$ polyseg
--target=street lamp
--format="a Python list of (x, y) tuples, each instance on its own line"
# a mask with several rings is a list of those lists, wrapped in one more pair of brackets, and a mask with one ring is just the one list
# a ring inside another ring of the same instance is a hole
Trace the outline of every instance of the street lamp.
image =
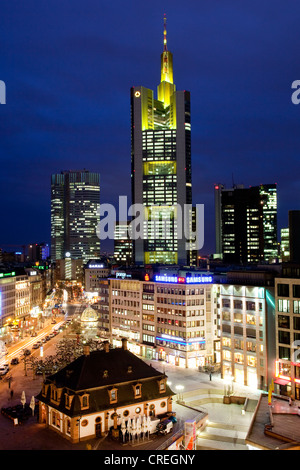
[(230, 396), (233, 392), (233, 381), (234, 379), (232, 375), (231, 371), (225, 373), (224, 382), (224, 395), (226, 396)]
[(179, 400), (183, 401), (183, 396), (182, 391), (184, 390), (184, 386), (182, 385), (178, 385), (175, 387), (178, 393), (178, 399), (176, 400), (181, 401)]

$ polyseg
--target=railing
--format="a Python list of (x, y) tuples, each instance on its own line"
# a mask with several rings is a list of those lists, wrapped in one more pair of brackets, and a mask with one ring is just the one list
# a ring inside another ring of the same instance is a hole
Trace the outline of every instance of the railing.
[(182, 436), (183, 436), (184, 432), (183, 429), (181, 429), (178, 431), (165, 441), (164, 442), (164, 443), (157, 447), (156, 450), (163, 450), (167, 449), (170, 445)]

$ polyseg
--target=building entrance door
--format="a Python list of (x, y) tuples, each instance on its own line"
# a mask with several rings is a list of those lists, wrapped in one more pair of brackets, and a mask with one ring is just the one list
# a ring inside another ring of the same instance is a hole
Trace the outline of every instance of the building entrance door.
[(101, 422), (97, 423), (96, 422), (95, 428), (95, 432), (96, 438), (102, 437), (101, 436), (101, 431), (102, 425), (101, 427)]

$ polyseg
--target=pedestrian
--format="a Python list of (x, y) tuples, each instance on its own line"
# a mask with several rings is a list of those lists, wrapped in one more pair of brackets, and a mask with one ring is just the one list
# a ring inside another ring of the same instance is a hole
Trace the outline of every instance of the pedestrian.
[(10, 394), (11, 400), (12, 400), (14, 392), (13, 389), (11, 389)]
[(212, 380), (212, 375), (211, 371), (209, 375), (210, 381)]

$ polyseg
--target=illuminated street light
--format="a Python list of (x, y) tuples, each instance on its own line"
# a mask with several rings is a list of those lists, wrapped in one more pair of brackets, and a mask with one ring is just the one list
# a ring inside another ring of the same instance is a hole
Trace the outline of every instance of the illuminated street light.
[(177, 391), (178, 399), (178, 401), (183, 401), (183, 393), (182, 393), (184, 389), (184, 386), (182, 385), (176, 385), (175, 387)]

